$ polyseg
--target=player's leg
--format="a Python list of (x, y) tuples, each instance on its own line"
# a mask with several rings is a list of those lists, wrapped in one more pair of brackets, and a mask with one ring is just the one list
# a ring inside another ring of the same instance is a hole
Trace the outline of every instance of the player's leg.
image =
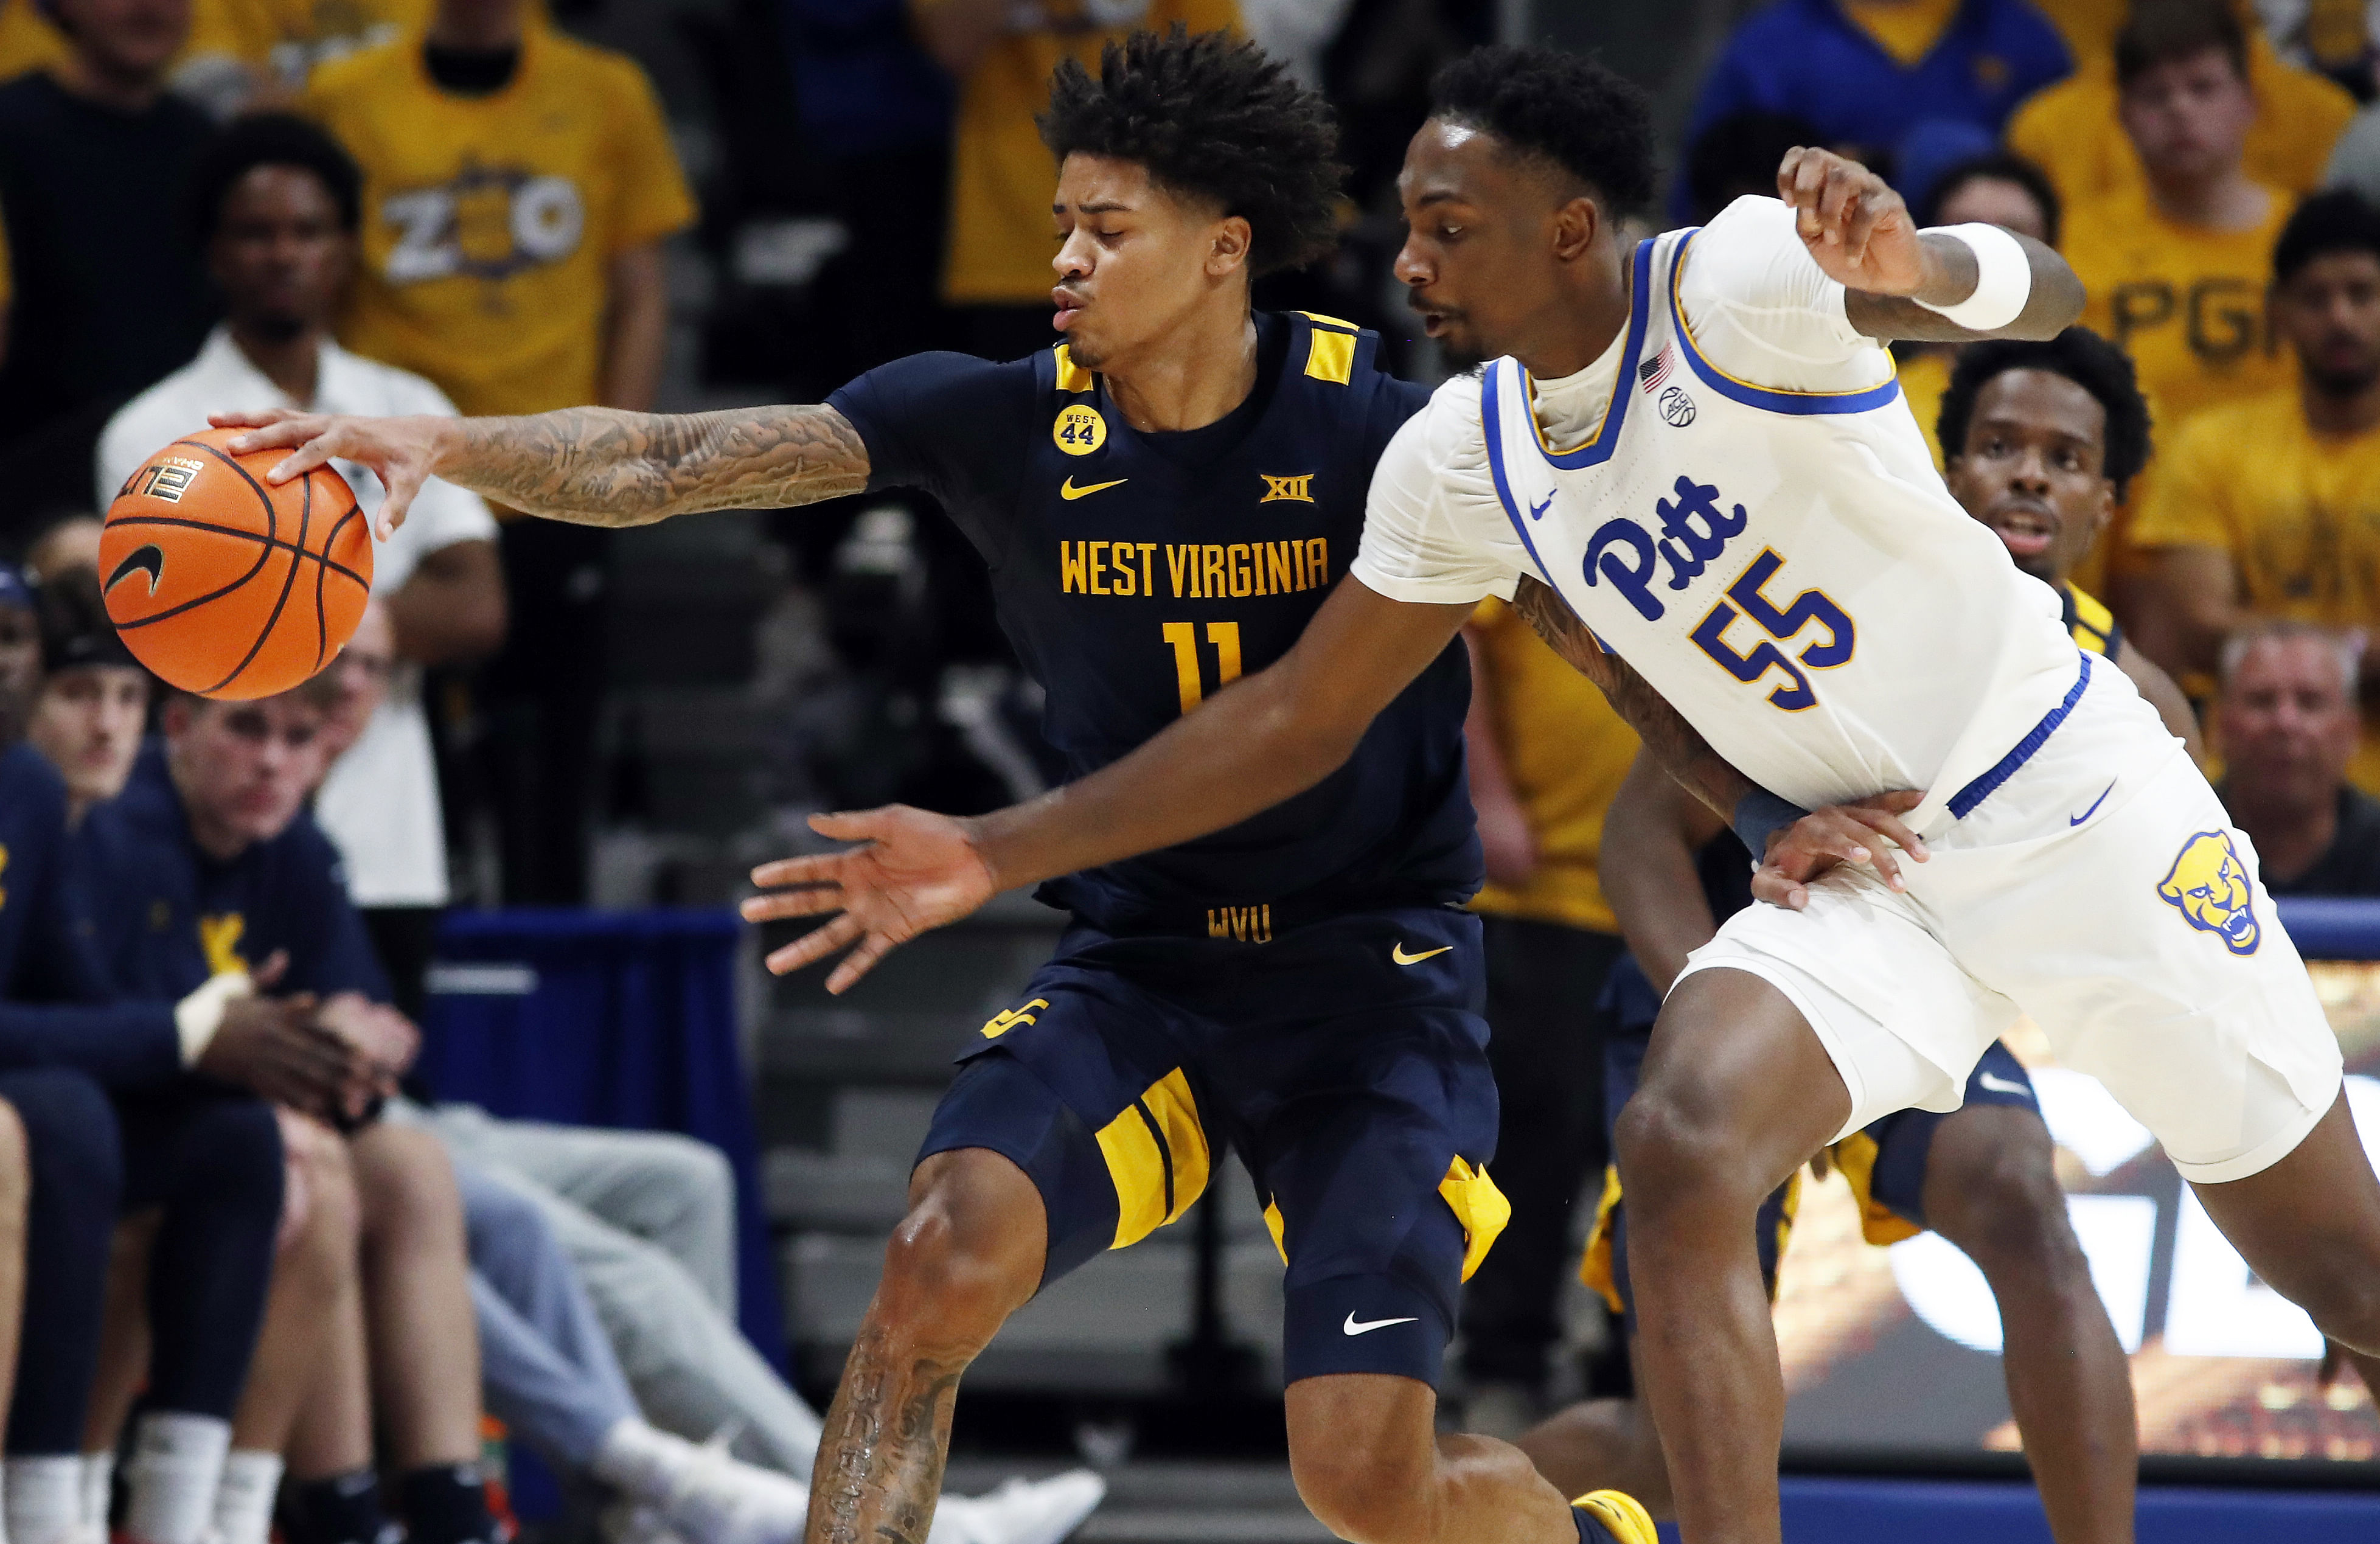
[(985, 1148), (965, 1148), (927, 1156), (914, 1172), (906, 1212), (887, 1244), (882, 1279), (864, 1318), (830, 1409), (813, 1476), (808, 1538), (814, 1544), (924, 1544), (940, 1494), (957, 1384), (965, 1369), (1011, 1314), (1031, 1298), (1042, 1281), (1048, 1228), (1044, 1201), (1032, 1178), (1012, 1160)]
[(1293, 1472), (1302, 1498), (1319, 1521), (1342, 1539), (1366, 1544), (1579, 1544), (1581, 1530), (1568, 1501), (1518, 1448), (1496, 1439), (1435, 1430), (1436, 1392), (1428, 1384), (1407, 1377), (1378, 1374), (1344, 1374), (1305, 1379), (1290, 1385), (1286, 1398)]
[(2095, 1288), (2053, 1169), (2054, 1147), (2037, 1112), (2016, 1104), (1972, 1103), (1931, 1124), (1923, 1189), (1924, 1221), (1973, 1259), (1993, 1290), (2004, 1331), (2003, 1362), (2010, 1404), (2057, 1544), (2128, 1544), (2132, 1538), (2137, 1451), (2136, 1419), (2128, 1364)]
[(2255, 1174), (2219, 1183), (2192, 1183), (2208, 1213), (2262, 1280), (2309, 1313), (2326, 1336), (2354, 1352), (2380, 1356), (2380, 1185), (2343, 1091), (2305, 1137), (2285, 1156)]
[(1678, 981), (1662, 1010), (1636, 1095), (1621, 1115), (1615, 1137), (1630, 1211), (1629, 1269), (1636, 1311), (1634, 1350), (1639, 1389), (1662, 1436), (1677, 1512), (1686, 1538), (1756, 1544), (1779, 1538), (1774, 1458), (1781, 1442), (1785, 1393), (1755, 1228), (1763, 1201), (1850, 1120), (1853, 1100), (1828, 1050), (1794, 1005), (1776, 986), (1743, 970), (1695, 971)]
[(1636, 1498), (1656, 1519), (1675, 1516), (1674, 1501), (1658, 1434), (1640, 1397), (1582, 1400), (1556, 1413), (1517, 1440), (1516, 1444), (1560, 1493), (1575, 1496), (1596, 1489), (1618, 1489)]

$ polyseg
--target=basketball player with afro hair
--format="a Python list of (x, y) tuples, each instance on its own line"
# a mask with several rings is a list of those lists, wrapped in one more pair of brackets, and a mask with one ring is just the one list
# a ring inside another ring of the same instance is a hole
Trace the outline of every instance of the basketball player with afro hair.
[[(1176, 1220), (1199, 1197), (1226, 1145), (1243, 1158), (1285, 1264), (1283, 1366), (1292, 1465), (1304, 1500), (1335, 1534), (1361, 1544), (1653, 1544), (1650, 1520), (1630, 1498), (1602, 1491), (1571, 1504), (1509, 1444), (1435, 1431), (1436, 1390), (1460, 1289), (1511, 1213), (1489, 1177), (1498, 1107), (1485, 1052), (1479, 922), (1461, 907), (1483, 878), (1462, 765), (1468, 663), (1450, 631), (1337, 772), (1210, 839), (1052, 879), (1038, 894), (1074, 917), (1056, 954), (976, 1036), (935, 1118), (825, 1428), (808, 1518), (813, 1544), (923, 1544), (932, 1521), (958, 1380), (1011, 1314), (1071, 1269)], [(661, 418), (588, 408), (516, 419), (358, 419), (281, 414), (239, 418), (253, 446), (298, 446), (278, 476), (340, 456), (372, 467), (396, 512), (431, 473), (545, 517), (625, 526), (724, 505), (779, 507), (898, 483), (931, 492), (987, 560), (1003, 626), (1048, 695), (1043, 733), (1078, 779), (1124, 756), (1287, 652), (1355, 555), (1373, 466), (1427, 395), (1380, 368), (1378, 336), (1333, 318), (1253, 310), (1250, 280), (1328, 251), (1342, 178), (1330, 110), (1250, 43), (1178, 31), (1107, 47), (1097, 70), (1062, 64), (1040, 128), (1056, 162), (1053, 348), (1012, 364), (923, 354), (868, 372), (819, 405)], [(874, 957), (865, 947), (829, 981), (839, 991)]]

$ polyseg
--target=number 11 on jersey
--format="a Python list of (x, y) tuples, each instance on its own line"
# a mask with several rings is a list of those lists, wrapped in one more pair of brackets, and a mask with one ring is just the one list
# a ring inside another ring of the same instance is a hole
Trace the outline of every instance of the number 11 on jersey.
[[(1203, 701), (1202, 673), (1196, 638), (1196, 625), (1188, 622), (1163, 623), (1161, 635), (1173, 652), (1182, 712), (1185, 715), (1198, 708)], [(1206, 639), (1218, 657), (1218, 677), (1215, 689), (1220, 690), (1238, 678), (1242, 671), (1239, 625), (1234, 622), (1211, 622), (1206, 626)]]

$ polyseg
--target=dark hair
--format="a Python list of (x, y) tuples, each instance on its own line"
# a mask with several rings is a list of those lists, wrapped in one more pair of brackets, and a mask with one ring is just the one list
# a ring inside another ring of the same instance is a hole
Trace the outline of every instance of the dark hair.
[(91, 666), (137, 666), (135, 660), (108, 619), (97, 576), (91, 569), (77, 566), (53, 575), (37, 591), (36, 606), (44, 670), (50, 674)]
[(1595, 59), (1548, 47), (1498, 44), (1476, 49), (1445, 65), (1431, 82), (1432, 115), (1490, 133), (1516, 152), (1552, 162), (1598, 191), (1618, 214), (1646, 208), (1654, 198), (1655, 153), (1648, 103), (1644, 91)]
[(2358, 193), (2342, 188), (2315, 194), (2304, 201), (2289, 217), (2277, 240), (2273, 259), (2273, 282), (2277, 286), (2286, 285), (2317, 257), (2338, 252), (2362, 251), (2380, 257), (2380, 212)]
[(1190, 35), (1177, 23), (1166, 36), (1144, 30), (1103, 46), (1098, 76), (1069, 57), (1053, 73), (1049, 108), (1037, 119), (1045, 144), (1060, 163), (1075, 152), (1111, 157), (1144, 165), (1153, 181), (1173, 192), (1210, 201), (1251, 225), (1250, 276), (1304, 265), (1330, 252), (1336, 244), (1337, 206), (1346, 169), (1337, 161), (1338, 128), (1327, 102), (1297, 82), (1257, 45), (1220, 31)]
[(1697, 218), (1706, 221), (1723, 209), (1734, 190), (1749, 185), (1765, 193), (1774, 193), (1778, 170), (1788, 150), (1823, 142), (1823, 133), (1806, 119), (1795, 114), (1748, 109), (1718, 117), (1697, 137), (1688, 152), (1683, 178)]
[(334, 138), (310, 121), (289, 114), (267, 113), (237, 118), (214, 137), (189, 173), (188, 205), (192, 228), (201, 247), (212, 241), (219, 224), (224, 201), (236, 183), (259, 166), (288, 166), (313, 174), (335, 204), (341, 227), (352, 236), (361, 228), (362, 176), (355, 162)]
[(2046, 243), (2054, 248), (2058, 244), (2062, 223), (2062, 205), (2051, 181), (2034, 162), (2011, 151), (1998, 149), (1956, 162), (1936, 177), (1912, 213), (1920, 228), (1940, 225), (1940, 210), (1963, 185), (1979, 179), (2011, 182), (2024, 188), (2045, 213)]
[(2114, 64), (2119, 88), (2128, 86), (2154, 67), (2192, 56), (2209, 48), (2221, 48), (2243, 82), (2249, 72), (2246, 32), (2227, 0), (2134, 0), (2126, 22), (2114, 42)]
[(2048, 341), (2001, 339), (1975, 343), (1962, 349), (1941, 399), (1937, 435), (1946, 459), (1963, 455), (1976, 399), (1985, 383), (2010, 371), (2036, 370), (2060, 375), (2079, 384), (2100, 403), (2107, 417), (2102, 470), (2121, 498), (2131, 479), (2138, 473), (2149, 456), (2151, 425), (2148, 406), (2138, 386), (2133, 362), (2123, 351), (2085, 327), (2070, 326)]

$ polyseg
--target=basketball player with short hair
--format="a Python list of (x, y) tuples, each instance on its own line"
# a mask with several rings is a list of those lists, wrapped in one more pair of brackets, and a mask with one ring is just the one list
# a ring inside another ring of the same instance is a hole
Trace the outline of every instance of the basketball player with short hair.
[[(813, 1477), (811, 1539), (920, 1544), (931, 1522), (958, 1378), (1007, 1317), (1050, 1280), (1181, 1215), (1227, 1142), (1245, 1159), (1283, 1257), (1287, 1427), (1300, 1494), (1334, 1533), (1367, 1544), (1652, 1544), (1651, 1522), (1623, 1495), (1565, 1500), (1509, 1444), (1435, 1431), (1435, 1391), (1462, 1278), (1484, 1256), (1510, 1209), (1487, 1177), (1498, 1117), (1484, 1047), (1479, 923), (1461, 908), (1482, 877), (1461, 758), (1467, 665), (1451, 628), (1390, 694), (1345, 765), (1220, 837), (1059, 879), (1042, 894), (1075, 915), (1057, 954), (982, 1032), (935, 1118), (880, 1286), (845, 1368)], [(897, 482), (932, 491), (988, 560), (1004, 626), (1049, 697), (1044, 733), (1081, 776), (1232, 696), (1232, 683), (1292, 649), (1354, 556), (1378, 456), (1427, 395), (1380, 370), (1377, 336), (1328, 318), (1250, 311), (1250, 279), (1330, 250), (1341, 176), (1328, 107), (1254, 47), (1225, 37), (1138, 34), (1091, 72), (1062, 66), (1042, 131), (1058, 161), (1055, 324), (1064, 346), (1011, 364), (925, 354), (867, 373), (820, 406), (657, 419), (588, 409), (521, 419), (366, 420), (256, 415), (255, 445), (306, 445), (284, 469), (335, 454), (373, 467), (391, 487), (390, 512), (431, 473), (535, 513), (589, 523), (637, 524), (698, 508), (793, 505)], [(1640, 117), (1610, 115), (1602, 138), (1629, 202), (1650, 197), (1651, 136)]]
[(1780, 1537), (1774, 1466), (1785, 1402), (1752, 1232), (1762, 1201), (1817, 1148), (1900, 1108), (1953, 1109), (1973, 1063), (2021, 1012), (2041, 1023), (2063, 1064), (2095, 1074), (2155, 1134), (2252, 1269), (2346, 1344), (2380, 1352), (2380, 1191), (2341, 1094), (2341, 1053), (2255, 873), (2255, 853), (2129, 679), (2075, 648), (2057, 602), (1947, 494), (1897, 388), (1885, 340), (2054, 336), (2080, 311), (2081, 287), (2055, 253), (1991, 226), (1919, 232), (1881, 178), (1827, 152), (1798, 152), (1779, 168), (1779, 200), (1742, 199), (1703, 229), (1623, 245), (1600, 163), (1578, 131), (1636, 96), (1584, 62), (1548, 51), (1491, 50), (1451, 66), (1403, 172), (1410, 234), (1399, 267), (1434, 335), (1495, 363), (1444, 386), (1382, 458), (1356, 563), (1293, 650), (1116, 763), (1031, 803), (967, 821), (895, 807), (823, 822), (855, 849), (764, 867), (761, 881), (800, 887), (747, 905), (747, 915), (844, 914), (774, 957), (782, 970), (856, 944), (830, 983), (844, 986), (897, 944), (1015, 884), (1192, 840), (1326, 778), (1486, 595), (1506, 594), (1609, 695), (1666, 767), (1765, 855), (1752, 906), (1695, 953), (1668, 999), (1618, 1144), (1629, 1187), (1640, 1372), (1665, 1449), (1685, 1539), (1756, 1544)]

